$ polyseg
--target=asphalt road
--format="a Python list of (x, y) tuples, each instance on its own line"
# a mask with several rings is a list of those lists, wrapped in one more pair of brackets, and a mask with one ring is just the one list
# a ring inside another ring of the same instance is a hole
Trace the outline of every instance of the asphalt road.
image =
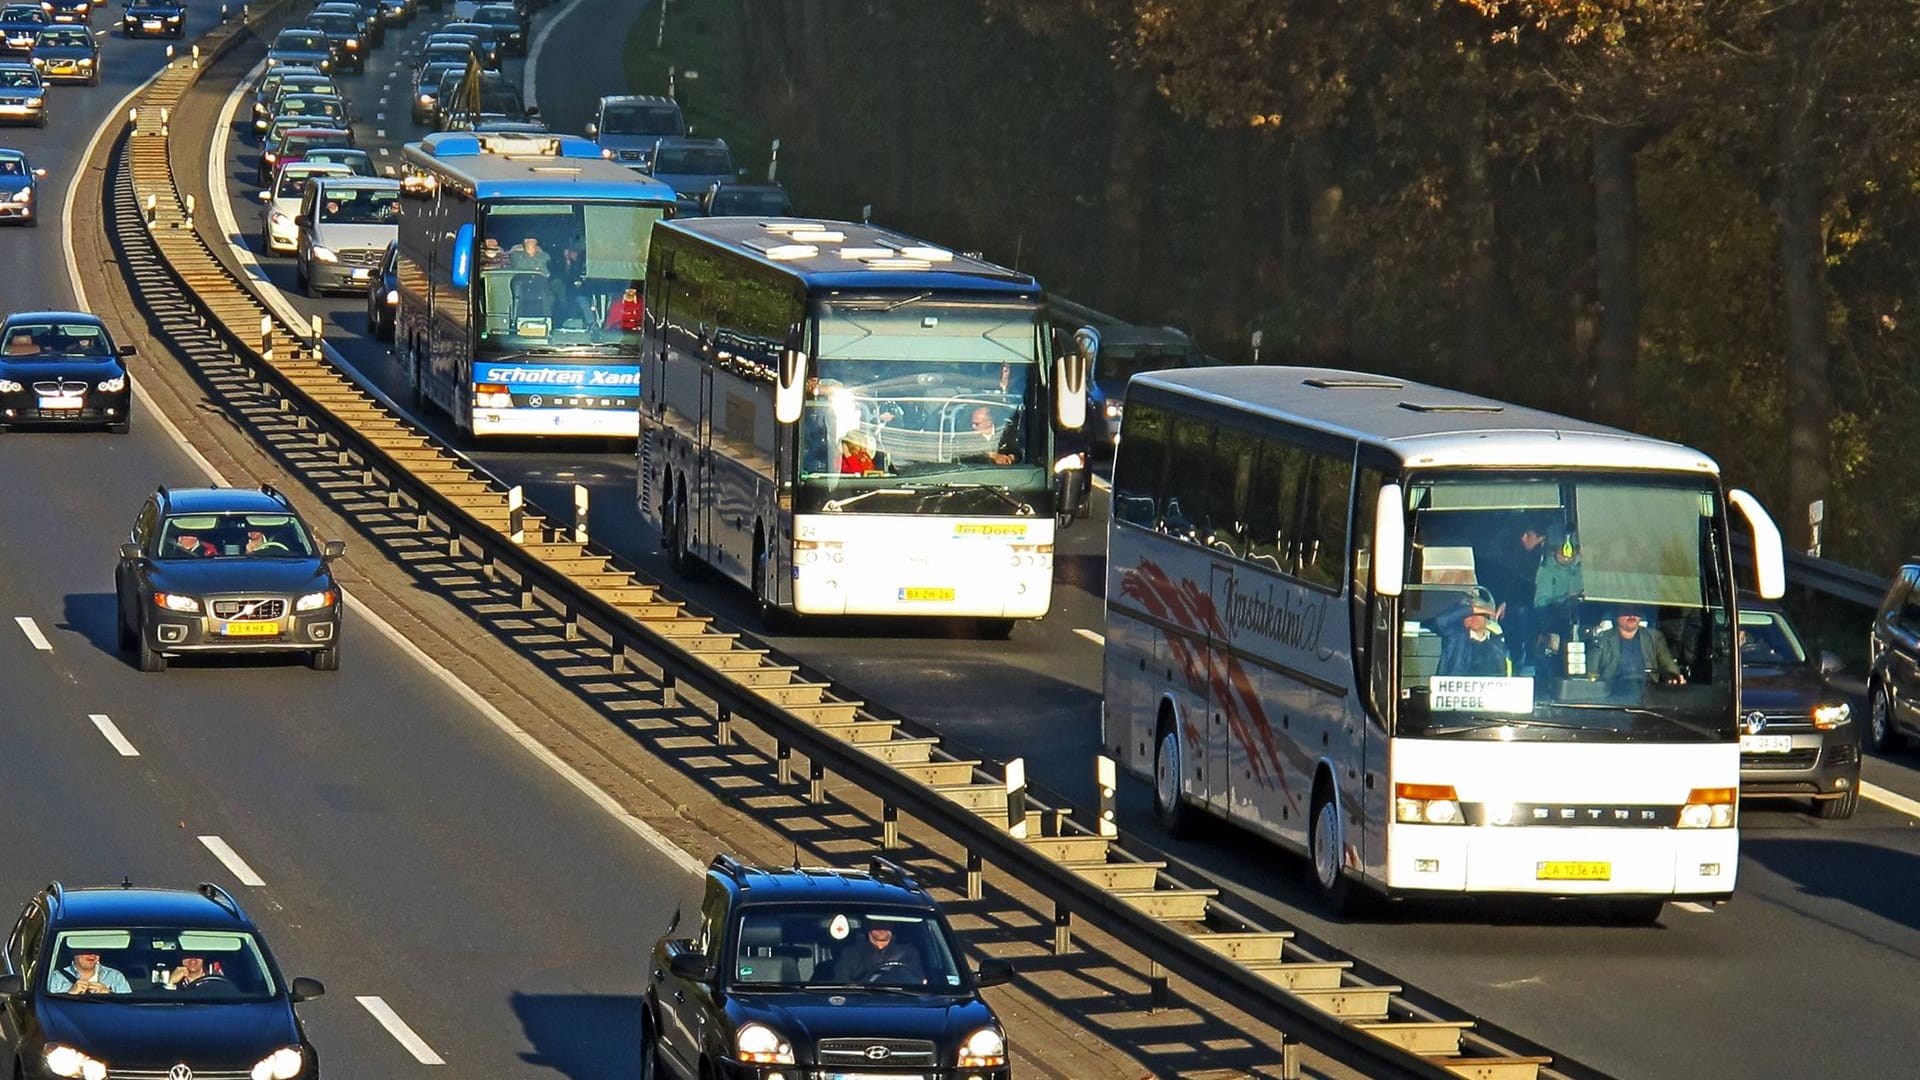
[[(0, 905), (20, 904), (48, 881), (186, 886), (205, 879), (225, 884), (263, 927), (288, 973), (320, 977), (329, 994), (300, 1008), (331, 1075), (397, 1078), (430, 1070), (375, 1014), (378, 998), (458, 1077), (631, 1075), (643, 946), (697, 883), (532, 758), (367, 624), (347, 626), (345, 671), (327, 675), (290, 662), (178, 663), (166, 675), (140, 675), (114, 648), (113, 550), (154, 485), (202, 482), (190, 460), (136, 406), (132, 434), (11, 433), (0, 436), (9, 511), (0, 515), (1, 756), (9, 778), (0, 793)], [(90, 133), (129, 89), (159, 66), (167, 43), (114, 38), (108, 40), (104, 86), (53, 89), (51, 127), (0, 134), (51, 173), (42, 188), (48, 226), (7, 231), (6, 309), (73, 307), (57, 215)], [(264, 884), (254, 885), (201, 837), (216, 837)], [(189, 38), (213, 23), (216, 6), (195, 5)], [(99, 715), (138, 756), (115, 749)]]
[[(1719, 910), (1671, 907), (1658, 929), (1592, 926), (1567, 911), (1400, 905), (1357, 922), (1331, 922), (1316, 915), (1298, 862), (1231, 828), (1196, 842), (1172, 842), (1153, 827), (1143, 784), (1123, 788), (1122, 823), (1292, 923), (1406, 981), (1615, 1075), (1637, 1077), (1743, 1077), (1773, 1071), (1903, 1075), (1920, 1054), (1920, 1029), (1907, 1021), (1906, 995), (1920, 980), (1920, 832), (1913, 813), (1866, 801), (1851, 822), (1816, 822), (1789, 808), (1747, 807), (1739, 895)], [(1081, 524), (1062, 537), (1055, 612), (1041, 623), (1019, 626), (1008, 642), (975, 641), (952, 627), (855, 622), (800, 637), (764, 635), (773, 645), (879, 703), (998, 759), (1025, 755), (1038, 782), (1086, 801), (1098, 746), (1103, 537), (1097, 524)], [(595, 535), (662, 580), (675, 581), (632, 508), (633, 458), (599, 446), (526, 442), (477, 448), (473, 456), (547, 506), (565, 506), (572, 482), (590, 486)], [(620, 89), (617, 53), (632, 0), (578, 0), (548, 33), (537, 74), (536, 96), (557, 128), (577, 130), (596, 94)], [(354, 86), (363, 143), (390, 151), (419, 133), (407, 122), (402, 52), (423, 27), (393, 37)], [(329, 341), (351, 365), (398, 398), (399, 370), (382, 346), (368, 339), (360, 300), (295, 301), (327, 321)], [(257, 231), (251, 142), (238, 139), (228, 147), (226, 165), (242, 235)], [(683, 590), (722, 617), (752, 629), (757, 625), (745, 597), (731, 587), (688, 581)], [(1867, 779), (1900, 796), (1920, 799), (1920, 757), (1868, 761)], [(268, 258), (269, 278), (290, 291), (291, 263)], [(444, 418), (428, 417), (428, 425), (450, 438)]]

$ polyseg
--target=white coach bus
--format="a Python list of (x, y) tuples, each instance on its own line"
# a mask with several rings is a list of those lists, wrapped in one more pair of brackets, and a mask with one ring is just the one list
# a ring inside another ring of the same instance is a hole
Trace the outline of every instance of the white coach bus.
[(1107, 589), (1104, 743), (1125, 768), (1153, 779), (1156, 811), (1175, 830), (1204, 813), (1239, 823), (1308, 855), (1324, 901), (1343, 910), (1358, 884), (1389, 895), (1454, 894), (1607, 898), (1621, 917), (1652, 920), (1666, 899), (1721, 900), (1733, 892), (1737, 867), (1738, 671), (1729, 629), (1737, 624), (1727, 505), (1753, 537), (1758, 594), (1778, 597), (1785, 581), (1778, 530), (1752, 495), (1722, 491), (1716, 463), (1696, 450), (1618, 430), (1402, 380), (1335, 370), (1265, 367), (1196, 369), (1138, 375), (1130, 382), (1113, 482)]

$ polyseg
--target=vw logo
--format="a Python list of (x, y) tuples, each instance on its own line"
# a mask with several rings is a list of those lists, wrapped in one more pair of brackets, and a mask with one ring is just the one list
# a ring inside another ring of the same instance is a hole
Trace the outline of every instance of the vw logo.
[(885, 1060), (891, 1056), (891, 1050), (883, 1045), (874, 1045), (868, 1047), (865, 1052), (866, 1059), (877, 1062)]
[(168, 1072), (168, 1080), (193, 1080), (193, 1070), (187, 1065), (183, 1063), (174, 1065)]
[(1766, 718), (1763, 713), (1756, 711), (1747, 714), (1744, 718), (1743, 726), (1746, 733), (1751, 735), (1761, 733), (1766, 725)]

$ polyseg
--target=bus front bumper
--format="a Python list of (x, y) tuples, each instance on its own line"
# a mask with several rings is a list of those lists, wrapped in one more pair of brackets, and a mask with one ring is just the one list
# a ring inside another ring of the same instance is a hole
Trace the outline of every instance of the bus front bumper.
[(1733, 892), (1738, 865), (1738, 833), (1736, 829), (1631, 828), (1526, 826), (1508, 827), (1395, 824), (1389, 842), (1387, 891), (1530, 895), (1552, 897), (1664, 896), (1713, 899)]
[(473, 409), (473, 431), (476, 436), (507, 435), (609, 437), (638, 438), (638, 408), (545, 408), (524, 407), (508, 409)]

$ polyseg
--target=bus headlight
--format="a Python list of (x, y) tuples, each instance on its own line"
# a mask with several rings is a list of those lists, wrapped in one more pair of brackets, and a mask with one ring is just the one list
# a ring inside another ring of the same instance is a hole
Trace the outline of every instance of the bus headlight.
[(1395, 785), (1395, 821), (1405, 824), (1453, 825), (1465, 823), (1455, 787), (1450, 785), (1418, 784), (1400, 783)]
[(1812, 712), (1812, 718), (1815, 728), (1821, 730), (1832, 730), (1848, 724), (1851, 718), (1850, 704), (1845, 703), (1816, 706)]
[(1690, 791), (1686, 803), (1681, 809), (1677, 824), (1679, 828), (1695, 829), (1710, 828), (1731, 828), (1734, 823), (1736, 800), (1736, 788), (1697, 788)]
[(486, 409), (507, 409), (512, 407), (512, 396), (508, 386), (501, 384), (481, 384), (475, 384), (474, 399), (474, 407)]
[(957, 1065), (960, 1069), (993, 1068), (1006, 1065), (1006, 1041), (1002, 1032), (990, 1027), (977, 1029), (963, 1041), (959, 1049)]

